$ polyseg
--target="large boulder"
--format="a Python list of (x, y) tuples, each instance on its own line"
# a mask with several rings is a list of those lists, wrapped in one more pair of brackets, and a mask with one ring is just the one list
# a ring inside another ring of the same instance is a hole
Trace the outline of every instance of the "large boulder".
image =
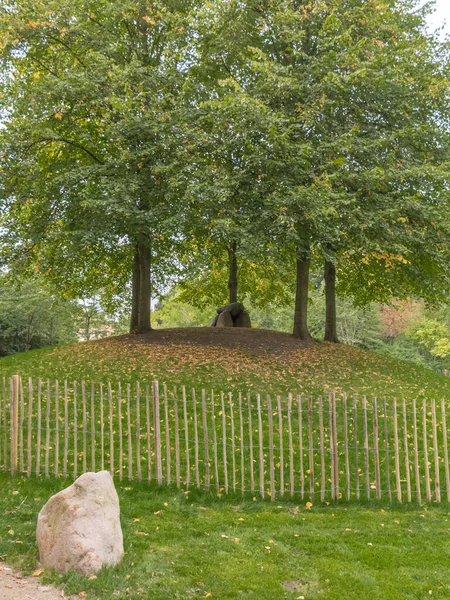
[(249, 313), (245, 310), (240, 313), (240, 314), (234, 322), (234, 327), (241, 328), (251, 328), (251, 321)]
[(244, 306), (242, 303), (236, 302), (235, 302), (219, 308), (218, 307), (217, 312), (219, 315), (225, 312), (226, 312), (230, 313), (234, 321), (244, 310)]
[(115, 565), (120, 561), (124, 553), (122, 532), (120, 522), (120, 514), (119, 499), (109, 472), (103, 471), (97, 473), (87, 473), (78, 478), (73, 485), (53, 496), (41, 510), (38, 517), (37, 532), (37, 540), (41, 564), (45, 567), (54, 568), (59, 574), (72, 569), (87, 575), (94, 573), (106, 565)]
[(228, 327), (242, 327), (251, 328), (251, 322), (250, 317), (243, 304), (241, 303), (235, 302), (219, 308), (217, 310), (217, 314), (211, 324), (212, 327), (217, 327), (221, 328)]
[(223, 312), (219, 314), (218, 319), (215, 326), (218, 328), (222, 328), (233, 327), (234, 325), (232, 317), (230, 312)]

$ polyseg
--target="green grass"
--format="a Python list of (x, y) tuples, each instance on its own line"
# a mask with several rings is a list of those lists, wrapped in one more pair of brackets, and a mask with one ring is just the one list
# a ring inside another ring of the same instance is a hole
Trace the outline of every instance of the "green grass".
[[(120, 566), (102, 571), (93, 581), (72, 573), (60, 576), (50, 572), (44, 573), (43, 581), (54, 582), (71, 595), (86, 590), (88, 599), (132, 598), (179, 599), (201, 598), (316, 599), (417, 599), (450, 597), (449, 541), (450, 521), (448, 504), (427, 507), (361, 503), (319, 504), (317, 494), (311, 511), (306, 508), (308, 497), (265, 502), (247, 497), (220, 497), (193, 491), (187, 494), (173, 489), (116, 481), (121, 504), (126, 554)], [(278, 346), (289, 338), (274, 333), (267, 350), (186, 344), (172, 339), (159, 343), (137, 345), (124, 338), (35, 351), (0, 359), (0, 377), (19, 373), (25, 377), (95, 381), (147, 382), (156, 378), (170, 386), (183, 384), (189, 387), (280, 393), (299, 391), (317, 396), (325, 390), (411, 399), (432, 398), (450, 400), (450, 379), (417, 366), (351, 347), (320, 344), (278, 353)], [(35, 533), (37, 514), (49, 496), (71, 483), (63, 479), (14, 478), (0, 471), (0, 558), (28, 572), (38, 566)], [(83, 460), (79, 441), (78, 465)], [(90, 445), (86, 447), (89, 467)]]
[[(375, 507), (360, 505), (313, 507), (308, 511), (304, 505), (287, 502), (273, 504), (235, 497), (227, 500), (194, 492), (187, 494), (169, 489), (127, 484), (119, 485), (116, 481), (121, 505), (121, 516), (126, 554), (120, 566), (101, 571), (93, 581), (72, 573), (60, 576), (50, 572), (44, 572), (43, 581), (55, 583), (71, 595), (85, 590), (88, 599), (129, 598), (165, 599), (218, 598), (294, 599), (304, 595), (305, 599), (350, 600), (365, 597), (375, 600), (421, 599), (425, 598), (446, 599), (450, 594), (450, 571), (448, 567), (450, 532), (449, 507)], [(38, 565), (35, 529), (38, 512), (50, 495), (68, 485), (66, 481), (16, 478), (0, 472), (0, 557), (30, 573)]]
[(319, 343), (308, 348), (292, 345), (290, 335), (268, 331), (265, 349), (247, 347), (226, 347), (195, 344), (196, 330), (187, 330), (187, 342), (168, 332), (167, 339), (149, 344), (132, 342), (129, 337), (113, 338), (105, 341), (81, 343), (76, 345), (41, 349), (0, 359), (0, 377), (18, 373), (26, 377), (95, 381), (148, 382), (155, 378), (168, 384), (228, 391), (236, 390), (269, 393), (301, 392), (316, 395), (332, 389), (336, 391), (390, 397), (450, 399), (450, 378), (411, 363), (349, 346)]

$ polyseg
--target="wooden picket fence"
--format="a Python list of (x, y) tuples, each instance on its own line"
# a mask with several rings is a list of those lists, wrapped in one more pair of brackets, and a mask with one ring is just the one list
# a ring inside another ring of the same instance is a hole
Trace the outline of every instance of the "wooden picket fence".
[(277, 396), (206, 391), (187, 390), (184, 386), (171, 389), (154, 381), (149, 385), (132, 385), (26, 380), (16, 376), (3, 380), (0, 398), (0, 468), (11, 473), (75, 478), (84, 472), (107, 469), (120, 480), (157, 482), (187, 489), (194, 487), (219, 494), (239, 493), (275, 499), (284, 497), (326, 501), (373, 499), (403, 502), (450, 502), (450, 479), (446, 414), (449, 408), (445, 401), (381, 399), (331, 394), (316, 398), (300, 395)]

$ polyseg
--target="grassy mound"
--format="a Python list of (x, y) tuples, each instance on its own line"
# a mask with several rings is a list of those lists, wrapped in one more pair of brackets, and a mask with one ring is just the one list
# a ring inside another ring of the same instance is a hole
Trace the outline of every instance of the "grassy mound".
[(342, 392), (392, 397), (450, 399), (450, 378), (438, 375), (427, 369), (375, 353), (348, 346), (325, 343), (305, 344), (284, 333), (262, 330), (190, 328), (161, 330), (138, 336), (123, 336), (62, 347), (47, 348), (0, 359), (0, 377), (18, 373), (25, 377), (95, 381), (147, 382), (155, 378), (173, 385), (229, 391), (234, 390), (274, 393), (297, 392), (316, 395), (331, 390)]

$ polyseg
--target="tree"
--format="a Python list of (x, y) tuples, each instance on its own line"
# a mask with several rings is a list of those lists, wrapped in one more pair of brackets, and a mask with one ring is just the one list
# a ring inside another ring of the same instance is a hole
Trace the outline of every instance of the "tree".
[(0, 355), (7, 355), (37, 348), (76, 341), (77, 335), (76, 317), (78, 308), (76, 303), (72, 301), (56, 299), (41, 283), (35, 281), (29, 282), (20, 289), (7, 285), (3, 278), (0, 282)]
[[(265, 228), (278, 243), (291, 248), (296, 261), (297, 290), (295, 303), (294, 336), (310, 340), (307, 323), (308, 285), (311, 262), (325, 264), (327, 293), (327, 340), (336, 341), (335, 281), (337, 268), (341, 290), (361, 301), (382, 300), (397, 294), (437, 298), (448, 291), (449, 233), (447, 215), (448, 83), (445, 64), (448, 48), (424, 33), (424, 11), (411, 12), (418, 2), (373, 2), (330, 0), (305, 4), (288, 0), (278, 0), (269, 4), (247, 3), (247, 13), (256, 14), (254, 46), (243, 50), (246, 60), (241, 57), (239, 64), (246, 64), (240, 83), (247, 93), (277, 116), (277, 142), (272, 146), (264, 202), (267, 218)], [(223, 22), (236, 5), (223, 2), (217, 10)], [(250, 18), (242, 18), (242, 29), (246, 28)]]
[(151, 278), (157, 287), (174, 268), (172, 257), (178, 207), (170, 191), (171, 157), (184, 138), (179, 123), (180, 101), (188, 56), (184, 50), (189, 36), (189, 0), (60, 1), (38, 2), (30, 0), (16, 0), (0, 8), (1, 65), (4, 88), (0, 106), (4, 116), (4, 127), (0, 132), (0, 193), (2, 257), (14, 273), (22, 272), (25, 276), (37, 270), (63, 293), (76, 297), (91, 296), (98, 293), (112, 306), (131, 288), (132, 304), (131, 331), (144, 332), (150, 329)]

